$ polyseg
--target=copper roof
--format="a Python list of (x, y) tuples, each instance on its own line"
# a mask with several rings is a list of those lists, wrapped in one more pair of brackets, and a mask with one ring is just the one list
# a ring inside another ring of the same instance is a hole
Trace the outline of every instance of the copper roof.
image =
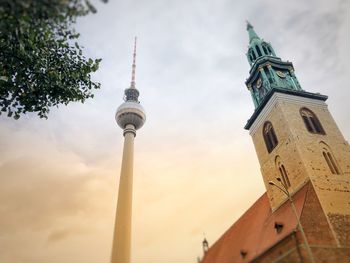
[[(272, 212), (268, 198), (266, 191), (219, 239), (213, 245), (206, 253), (205, 256), (201, 262), (206, 263), (248, 262), (255, 258), (293, 232), (297, 226), (297, 221), (291, 207), (290, 202), (286, 202), (279, 207), (276, 211)], [(308, 188), (308, 183), (293, 196), (293, 200), (299, 217), (300, 217), (304, 204), (306, 195)], [(279, 234), (276, 232), (275, 223), (284, 225)]]

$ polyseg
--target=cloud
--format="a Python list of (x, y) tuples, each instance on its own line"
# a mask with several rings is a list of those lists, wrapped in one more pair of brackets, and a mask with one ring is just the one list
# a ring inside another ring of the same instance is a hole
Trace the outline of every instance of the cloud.
[[(0, 223), (1, 227), (0, 238), (0, 258), (2, 262), (14, 262), (21, 259), (27, 262), (45, 262), (44, 257), (49, 254), (54, 255), (53, 251), (46, 248), (34, 253), (38, 247), (45, 246), (46, 242), (50, 243), (89, 234), (96, 233), (99, 224), (108, 223), (108, 230), (112, 230), (113, 209), (115, 205), (114, 182), (114, 171), (107, 167), (91, 166), (78, 156), (71, 152), (59, 151), (52, 140), (43, 138), (38, 134), (22, 130), (16, 131), (6, 128), (1, 130), (3, 160), (0, 166), (1, 183), (0, 188)], [(23, 248), (14, 250), (12, 249), (18, 246)], [(78, 251), (83, 252), (81, 247)]]
[(61, 241), (65, 239), (70, 237), (75, 234), (83, 234), (87, 231), (83, 231), (76, 228), (64, 228), (66, 229), (56, 230), (51, 232), (48, 237), (47, 240), (48, 243), (56, 242)]

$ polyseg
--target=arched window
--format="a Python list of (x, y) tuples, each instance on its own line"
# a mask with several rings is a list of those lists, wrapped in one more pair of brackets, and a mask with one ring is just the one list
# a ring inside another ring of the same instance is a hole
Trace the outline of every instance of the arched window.
[(262, 56), (261, 50), (260, 50), (259, 46), (256, 46), (257, 54), (258, 52), (259, 57)]
[(325, 160), (329, 168), (333, 175), (334, 174), (340, 174), (340, 169), (339, 169), (335, 159), (328, 146), (323, 142), (319, 143), (321, 144), (323, 148), (322, 149), (322, 153)]
[(278, 155), (275, 159), (276, 167), (278, 169), (281, 180), (283, 184), (286, 188), (289, 188), (291, 185), (288, 175), (287, 171), (286, 170), (284, 165), (283, 165), (279, 156)]
[(267, 149), (269, 153), (277, 146), (278, 142), (277, 137), (274, 130), (272, 125), (271, 122), (265, 122), (264, 126), (263, 127), (263, 135)]
[(306, 108), (302, 108), (300, 111), (300, 114), (303, 120), (308, 131), (312, 133), (323, 134), (324, 136), (325, 132), (320, 122), (315, 114), (310, 110)]
[(254, 52), (252, 52), (253, 58), (253, 60), (256, 60), (256, 56)]
[(282, 165), (284, 164), (280, 165), (279, 170), (282, 180), (285, 186), (288, 188), (291, 186), (287, 172), (284, 165)]
[(256, 60), (256, 56), (252, 48), (251, 47), (249, 51), (250, 57), (252, 62)]
[(270, 47), (268, 45), (267, 47), (268, 51), (272, 54), (272, 51)]
[(266, 55), (268, 55), (269, 54), (265, 46), (263, 46), (263, 50)]

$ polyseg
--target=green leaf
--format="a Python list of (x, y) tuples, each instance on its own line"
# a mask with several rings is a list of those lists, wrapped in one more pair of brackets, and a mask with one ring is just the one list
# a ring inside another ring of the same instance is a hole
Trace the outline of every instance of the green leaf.
[(2, 0), (5, 4), (0, 6), (0, 70), (1, 96), (0, 105), (1, 111), (16, 119), (27, 112), (36, 112), (40, 118), (47, 118), (50, 107), (77, 101), (83, 102), (87, 99), (92, 97), (91, 88), (96, 89), (101, 85), (92, 81), (90, 74), (98, 69), (99, 59), (84, 58), (82, 47), (76, 42), (72, 43), (72, 39), (76, 39), (80, 36), (72, 27), (78, 17), (96, 11), (89, 1), (77, 0)]

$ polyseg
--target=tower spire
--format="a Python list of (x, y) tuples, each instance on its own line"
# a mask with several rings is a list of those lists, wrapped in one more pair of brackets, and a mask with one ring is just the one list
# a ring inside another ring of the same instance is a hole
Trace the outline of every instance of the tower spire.
[(303, 91), (294, 73), (293, 63), (286, 61), (282, 61), (281, 58), (277, 57), (271, 44), (258, 36), (254, 30), (252, 25), (247, 21), (247, 29), (249, 37), (249, 42), (247, 56), (248, 61), (251, 67), (249, 77), (246, 81), (246, 85), (252, 96), (253, 101), (256, 108), (261, 105), (265, 98), (269, 98), (268, 94), (271, 90), (276, 89)]
[(247, 29), (249, 36), (249, 43), (250, 43), (255, 39), (260, 39), (259, 37), (254, 30), (254, 28), (249, 21), (246, 21), (247, 25)]
[(137, 36), (136, 38), (135, 36), (134, 41), (133, 57), (132, 70), (131, 83), (130, 88), (135, 88), (135, 83), (136, 85), (135, 81), (136, 67), (136, 52)]

